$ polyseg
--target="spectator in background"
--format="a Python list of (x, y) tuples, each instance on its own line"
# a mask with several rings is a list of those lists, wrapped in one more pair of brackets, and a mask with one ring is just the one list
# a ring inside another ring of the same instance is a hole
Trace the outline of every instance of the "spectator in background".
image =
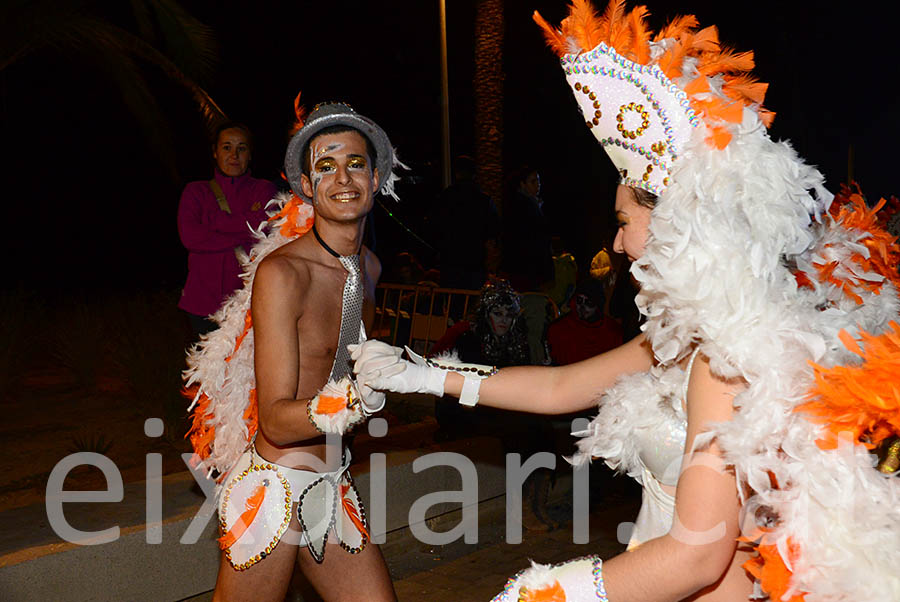
[(568, 303), (574, 293), (578, 276), (578, 268), (577, 263), (573, 255), (563, 248), (562, 238), (558, 237), (552, 237), (554, 277), (551, 286), (547, 288), (547, 294), (553, 301), (562, 313), (566, 313), (568, 309)]
[(481, 191), (474, 179), (475, 164), (472, 158), (462, 155), (454, 159), (454, 182), (439, 194), (437, 203), (429, 218), (432, 241), (439, 255), (441, 287), (480, 290), (487, 278), (486, 257), (497, 245), (500, 229), (499, 219), (495, 205), (491, 198)]
[(434, 355), (455, 349), (462, 361), (500, 366), (529, 364), (529, 353), (524, 324), (520, 318), (521, 300), (517, 292), (505, 280), (493, 280), (483, 287), (473, 319), (458, 321), (434, 346), (430, 353)]
[(610, 305), (612, 296), (623, 261), (623, 257), (618, 253), (615, 262), (605, 247), (592, 258), (589, 271), (590, 277), (600, 281), (603, 287), (606, 303), (603, 309), (604, 314), (610, 315)]
[(622, 344), (622, 327), (617, 321), (604, 313), (606, 298), (603, 281), (588, 277), (578, 285), (570, 302), (571, 312), (550, 325), (547, 336), (551, 357), (555, 365), (571, 364), (600, 354)]
[(401, 284), (417, 284), (423, 277), (424, 271), (421, 265), (417, 259), (412, 253), (403, 251), (397, 254), (392, 261), (390, 273), (389, 277), (382, 279), (386, 282)]
[[(429, 354), (433, 356), (448, 352), (455, 352), (462, 361), (499, 366), (525, 365), (531, 363), (525, 323), (520, 315), (521, 303), (520, 297), (503, 279), (487, 283), (483, 288), (473, 315), (470, 319), (457, 321), (433, 346)], [(474, 424), (470, 413), (453, 399), (437, 398), (435, 408), (435, 415), (440, 428), (438, 439), (455, 438)]]
[(530, 166), (524, 166), (514, 172), (509, 180), (508, 195), (504, 206), (503, 227), (503, 258), (500, 270), (507, 275), (512, 287), (522, 292), (536, 291), (553, 280), (554, 272), (550, 235), (542, 209), (541, 186), (538, 170)]
[[(521, 298), (505, 280), (493, 280), (483, 287), (473, 319), (456, 322), (432, 348), (431, 355), (454, 351), (461, 361), (503, 367), (529, 364), (531, 357), (525, 324), (521, 311)], [(437, 398), (434, 413), (440, 427), (435, 439), (442, 440), (478, 433), (500, 437), (505, 453), (521, 453), (523, 461), (535, 453), (551, 448), (553, 435), (547, 420), (530, 414), (511, 413), (482, 408), (468, 409), (450, 398)], [(524, 484), (525, 494), (523, 513), (523, 525), (530, 530), (546, 531), (556, 526), (547, 515), (547, 500), (552, 479), (552, 472), (542, 468), (531, 474)]]
[(188, 253), (188, 275), (178, 307), (187, 313), (194, 336), (201, 335), (217, 327), (208, 317), (217, 311), (225, 299), (241, 286), (239, 252), (249, 252), (253, 240), (250, 229), (256, 229), (267, 217), (265, 206), (276, 194), (276, 186), (268, 181), (254, 178), (250, 175), (249, 166), (252, 154), (252, 137), (248, 128), (240, 123), (227, 122), (216, 130), (211, 152), (215, 163), (213, 179), (191, 182), (185, 187), (180, 200), (177, 222), (180, 238)]

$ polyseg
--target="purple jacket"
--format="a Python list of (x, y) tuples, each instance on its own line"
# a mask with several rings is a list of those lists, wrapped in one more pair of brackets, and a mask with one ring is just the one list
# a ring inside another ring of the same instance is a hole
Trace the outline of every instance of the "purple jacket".
[(194, 315), (207, 316), (217, 311), (227, 296), (242, 285), (239, 275), (241, 270), (235, 252), (236, 247), (241, 246), (248, 252), (253, 241), (248, 225), (256, 228), (267, 216), (264, 211), (266, 203), (275, 196), (277, 189), (271, 182), (251, 177), (248, 172), (236, 178), (229, 177), (216, 170), (215, 178), (221, 187), (231, 209), (231, 214), (222, 211), (207, 181), (189, 182), (182, 194), (178, 211), (178, 227), (181, 240), (188, 251), (188, 275), (178, 307)]

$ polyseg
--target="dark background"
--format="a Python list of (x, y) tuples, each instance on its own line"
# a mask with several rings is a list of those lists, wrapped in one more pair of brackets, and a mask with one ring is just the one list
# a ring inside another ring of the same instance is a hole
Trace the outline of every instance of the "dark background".
[[(173, 178), (147, 142), (133, 114), (126, 109), (114, 85), (79, 54), (45, 48), (0, 72), (3, 148), (4, 287), (24, 285), (50, 295), (75, 290), (147, 290), (180, 287), (186, 272), (186, 255), (178, 239), (174, 218), (181, 189), (186, 182), (211, 177), (211, 159), (207, 132), (188, 94), (150, 65), (143, 68), (171, 130), (170, 152), (180, 176)], [(219, 46), (217, 67), (202, 85), (231, 118), (247, 123), (257, 137), (252, 169), (255, 176), (278, 179), (297, 92), (301, 90), (308, 107), (325, 100), (344, 100), (382, 125), (412, 170), (399, 189), (403, 202), (383, 201), (412, 230), (417, 232), (440, 184), (440, 106), (438, 0), (257, 3), (233, 0), (183, 0), (182, 7), (214, 29)], [(702, 26), (717, 23), (722, 41), (740, 50), (755, 50), (758, 77), (771, 85), (765, 105), (777, 113), (771, 136), (789, 140), (807, 161), (820, 167), (832, 191), (847, 178), (849, 148), (854, 154), (854, 175), (871, 201), (898, 192), (892, 149), (900, 131), (894, 80), (897, 75), (892, 17), (880, 4), (826, 8), (820, 1), (766, 2), (649, 2), (655, 30), (676, 13), (696, 13)], [(581, 120), (556, 59), (530, 18), (536, 8), (553, 24), (567, 12), (561, 0), (506, 1), (505, 74), (505, 160), (507, 171), (526, 161), (541, 168), (548, 220), (583, 265), (607, 240), (615, 171)], [(448, 0), (452, 154), (473, 152), (474, 111), (472, 95), (475, 0)], [(428, 263), (428, 251), (377, 207), (377, 252), (387, 261), (399, 250), (411, 250)]]

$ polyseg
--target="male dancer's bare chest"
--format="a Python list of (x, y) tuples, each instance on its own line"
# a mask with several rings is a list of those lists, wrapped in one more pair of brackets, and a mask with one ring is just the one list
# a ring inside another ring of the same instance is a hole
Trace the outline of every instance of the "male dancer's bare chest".
[[(298, 385), (297, 398), (303, 399), (315, 395), (328, 380), (335, 360), (340, 334), (342, 315), (342, 296), (347, 273), (342, 270), (321, 270), (311, 273), (310, 288), (307, 292), (303, 309), (297, 321), (298, 352)], [(365, 327), (369, 330), (374, 314), (374, 284), (363, 273), (364, 279), (364, 296), (362, 316)]]

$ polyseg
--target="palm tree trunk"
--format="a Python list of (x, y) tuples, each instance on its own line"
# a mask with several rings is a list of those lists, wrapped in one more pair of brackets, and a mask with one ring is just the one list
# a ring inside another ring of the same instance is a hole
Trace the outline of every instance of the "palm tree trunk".
[(475, 67), (474, 86), (475, 108), (475, 143), (476, 177), (483, 190), (499, 205), (502, 199), (503, 183), (503, 83), (504, 79), (503, 66), (504, 12), (503, 0), (477, 0), (475, 27)]

